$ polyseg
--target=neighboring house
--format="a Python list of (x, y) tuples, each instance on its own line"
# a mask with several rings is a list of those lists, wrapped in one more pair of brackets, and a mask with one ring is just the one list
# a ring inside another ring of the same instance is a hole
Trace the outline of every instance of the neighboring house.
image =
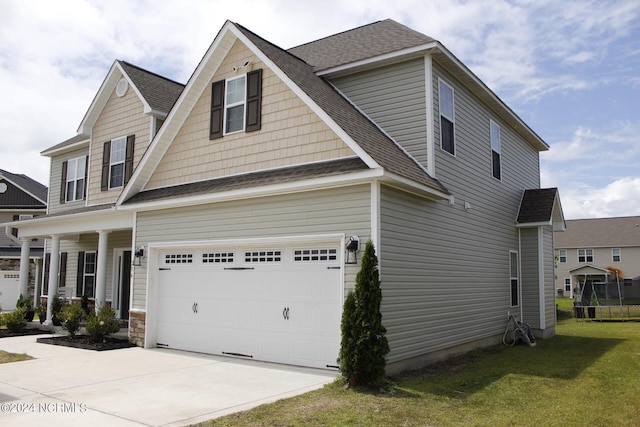
[[(33, 297), (35, 287), (41, 274), (44, 241), (38, 238), (18, 239), (18, 229), (11, 227), (1, 227), (0, 232), (0, 307), (4, 310), (10, 310), (15, 309), (15, 304), (21, 293), (25, 297)], [(47, 198), (47, 187), (25, 175), (13, 173), (0, 169), (0, 223), (29, 219), (46, 214)], [(24, 288), (20, 284), (21, 274), (24, 278)], [(24, 262), (21, 263), (21, 252), (24, 256)]]
[(548, 149), (547, 144), (439, 42), (388, 19), (283, 51), (235, 22), (226, 22), (185, 87), (117, 60), (80, 125), (79, 135), (43, 152), (52, 159), (49, 216), (20, 224), (20, 236), (46, 236), (51, 242), (48, 296), (63, 288), (74, 298), (87, 294), (100, 305), (109, 302), (122, 318), (129, 318), (129, 338), (144, 347), (162, 347), (334, 369), (339, 348), (342, 303), (360, 267), (359, 255), (366, 241), (373, 240), (379, 259), (383, 298), (381, 307), (391, 349), (388, 358), (388, 372), (420, 366), (446, 355), (500, 342), (509, 313), (519, 314), (541, 338), (554, 336), (553, 230), (565, 227), (556, 189), (539, 190), (539, 152)]
[[(581, 300), (584, 305), (589, 305), (597, 299), (599, 303), (603, 300), (613, 300), (616, 304), (620, 295), (627, 300), (633, 299), (636, 303), (640, 298), (640, 216), (568, 220), (566, 232), (554, 234), (555, 244), (556, 287), (562, 295)], [(621, 270), (620, 277), (616, 277), (610, 268)], [(620, 284), (620, 293), (617, 289)]]

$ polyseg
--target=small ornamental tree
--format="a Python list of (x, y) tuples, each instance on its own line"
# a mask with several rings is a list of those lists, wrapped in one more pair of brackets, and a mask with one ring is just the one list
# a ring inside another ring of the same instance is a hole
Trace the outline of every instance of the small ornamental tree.
[(356, 277), (355, 289), (347, 295), (344, 306), (341, 325), (342, 338), (340, 353), (340, 370), (342, 375), (351, 385), (378, 386), (384, 382), (385, 376), (386, 356), (390, 349), (385, 335), (386, 329), (382, 324), (382, 316), (380, 310), (382, 296), (380, 286), (378, 263), (373, 243), (369, 241), (366, 245), (361, 261), (361, 268)]

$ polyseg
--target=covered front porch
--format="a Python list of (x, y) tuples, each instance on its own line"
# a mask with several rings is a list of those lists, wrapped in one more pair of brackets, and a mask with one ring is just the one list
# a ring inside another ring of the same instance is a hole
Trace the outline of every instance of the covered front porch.
[[(35, 301), (47, 304), (47, 316), (44, 325), (52, 325), (52, 306), (54, 295), (73, 303), (79, 303), (83, 296), (98, 307), (108, 304), (114, 308), (119, 319), (128, 319), (131, 293), (131, 266), (133, 261), (132, 236), (134, 213), (116, 211), (110, 206), (105, 206), (84, 208), (62, 214), (56, 214), (12, 224), (18, 231), (18, 237), (22, 243), (20, 265), (29, 264), (30, 240), (37, 237), (46, 239), (44, 263), (44, 272), (42, 282), (35, 290)], [(20, 292), (26, 295), (28, 283), (25, 275), (20, 274)]]

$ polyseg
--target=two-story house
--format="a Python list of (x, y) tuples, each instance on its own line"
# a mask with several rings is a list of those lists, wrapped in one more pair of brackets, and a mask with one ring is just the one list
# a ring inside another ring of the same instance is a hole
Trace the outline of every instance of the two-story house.
[(621, 295), (623, 300), (637, 302), (640, 298), (640, 216), (568, 220), (566, 232), (555, 234), (555, 245), (556, 287), (564, 296), (579, 299), (585, 306), (594, 303), (609, 303), (618, 304)]
[[(76, 297), (86, 294), (128, 316), (130, 339), (145, 347), (163, 347), (315, 367), (336, 368), (340, 339), (340, 317), (345, 294), (354, 287), (362, 246), (370, 239), (376, 246), (382, 283), (382, 313), (391, 349), (388, 358), (388, 372), (418, 366), (454, 353), (499, 342), (509, 313), (518, 314), (541, 337), (553, 337), (555, 325), (553, 230), (565, 227), (557, 189), (539, 189), (539, 153), (549, 146), (440, 42), (387, 19), (284, 51), (235, 22), (226, 22), (183, 89), (180, 85), (116, 61), (79, 128), (79, 135), (44, 152), (52, 158), (50, 215), (20, 224), (20, 236), (47, 236), (51, 243), (48, 296), (65, 286)], [(152, 105), (157, 96), (168, 101), (163, 108)], [(147, 92), (133, 71), (144, 77)]]
[[(9, 226), (0, 228), (0, 307), (4, 310), (14, 310), (19, 295), (32, 298), (41, 275), (44, 240), (36, 238), (32, 238), (25, 240), (18, 239), (18, 229)], [(27, 176), (22, 174), (16, 174), (0, 169), (0, 223), (34, 218), (46, 214), (47, 198), (47, 187)]]

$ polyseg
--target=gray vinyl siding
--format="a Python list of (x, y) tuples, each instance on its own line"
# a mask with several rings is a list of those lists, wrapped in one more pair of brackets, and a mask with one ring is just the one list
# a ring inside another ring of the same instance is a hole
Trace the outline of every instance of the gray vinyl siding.
[(426, 132), (426, 112), (425, 73), (424, 58), (392, 65), (361, 73), (337, 79), (331, 82), (341, 91), (360, 109), (371, 118), (398, 143), (422, 164), (426, 166), (427, 155)]
[(450, 206), (445, 202), (431, 202), (391, 188), (383, 187), (381, 217), (381, 276), (383, 295), (382, 312), (391, 348), (389, 363), (418, 356), (473, 341), (496, 336), (504, 331), (506, 316), (510, 303), (509, 250), (518, 250), (517, 232), (511, 221), (492, 218), (495, 212), (486, 212), (479, 206), (468, 212), (459, 206)]
[(51, 161), (49, 188), (48, 213), (51, 214), (60, 212), (67, 210), (85, 206), (87, 202), (84, 200), (71, 202), (60, 204), (60, 197), (62, 173), (62, 166), (63, 162), (72, 159), (85, 155), (88, 155), (89, 152), (88, 147), (69, 152), (59, 156), (53, 157)]
[[(178, 242), (269, 237), (303, 235), (344, 233), (347, 237), (351, 235), (358, 235), (364, 243), (371, 237), (370, 220), (370, 185), (356, 186), (270, 197), (148, 212), (141, 212), (137, 215), (136, 236), (136, 246), (157, 242)], [(146, 305), (146, 256), (141, 267), (135, 267), (133, 300), (134, 308), (144, 309)], [(359, 265), (348, 265), (345, 274), (345, 283), (347, 290), (352, 288)]]
[(554, 279), (555, 273), (554, 269), (555, 263), (553, 248), (553, 231), (552, 227), (542, 227), (544, 247), (549, 249), (544, 252), (544, 273), (545, 295), (545, 311), (544, 311), (546, 326), (548, 327), (555, 324), (556, 320), (556, 313), (555, 298), (556, 292)]
[[(436, 170), (435, 175), (457, 198), (466, 197), (471, 204), (488, 198), (497, 203), (507, 202), (510, 206), (516, 198), (519, 204), (523, 189), (539, 188), (539, 152), (526, 142), (494, 113), (482, 105), (478, 99), (456, 80), (444, 73), (438, 64), (434, 62), (433, 93)], [(455, 157), (440, 148), (440, 129), (438, 87), (438, 77), (454, 88), (455, 140)], [(491, 161), (490, 120), (498, 124), (501, 130), (501, 151), (502, 179), (498, 180), (492, 177)], [(513, 221), (517, 217), (514, 212)]]
[(522, 290), (521, 301), (523, 309), (523, 313), (522, 320), (527, 323), (533, 328), (540, 328), (540, 305), (539, 296), (540, 268), (540, 258), (538, 246), (538, 228), (527, 228), (521, 230), (521, 246), (522, 250), (521, 259), (521, 286)]

